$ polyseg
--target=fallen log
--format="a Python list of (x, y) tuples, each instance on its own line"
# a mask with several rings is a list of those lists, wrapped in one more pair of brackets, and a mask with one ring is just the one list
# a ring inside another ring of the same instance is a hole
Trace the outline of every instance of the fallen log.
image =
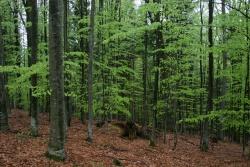
[[(144, 127), (139, 125), (132, 121), (128, 121), (124, 122), (112, 122), (111, 124), (115, 126), (120, 128), (122, 130), (121, 135), (123, 137), (127, 137), (131, 140), (136, 138), (139, 137), (145, 139), (150, 139), (150, 137), (153, 131), (151, 127)], [(157, 129), (156, 131), (156, 137), (159, 137), (160, 135), (160, 133)]]

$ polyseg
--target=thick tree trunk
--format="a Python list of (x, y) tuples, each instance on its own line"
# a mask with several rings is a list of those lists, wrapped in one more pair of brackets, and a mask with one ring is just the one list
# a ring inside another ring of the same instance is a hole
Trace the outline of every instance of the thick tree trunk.
[[(30, 9), (27, 9), (27, 18), (31, 19), (26, 21), (31, 21), (32, 25), (31, 26), (28, 30), (28, 41), (29, 45), (28, 46), (29, 48), (27, 49), (31, 50), (31, 56), (29, 59), (30, 62), (29, 63), (30, 66), (36, 64), (37, 60), (38, 46), (38, 20), (37, 1), (36, 0), (31, 1), (27, 1), (26, 6)], [(32, 95), (36, 88), (37, 84), (37, 75), (35, 74), (31, 76), (31, 83), (32, 87), (30, 93), (30, 104), (31, 124), (31, 135), (35, 137), (36, 136), (38, 135), (38, 108), (37, 106), (38, 102), (37, 97), (36, 97)]]
[[(6, 89), (6, 75), (4, 73), (0, 73), (0, 132), (5, 131), (7, 131), (9, 129), (8, 122), (7, 102)], [(0, 66), (4, 66), (5, 64), (5, 60), (4, 49), (3, 36), (2, 21), (2, 16), (0, 16)]]
[(49, 138), (48, 151), (47, 153), (48, 157), (58, 160), (65, 160), (65, 152), (64, 148), (66, 131), (65, 119), (64, 90), (63, 62), (64, 45), (63, 38), (63, 4), (64, 6), (63, 0), (50, 0), (49, 3), (49, 62), (50, 84), (51, 91), (50, 105), (51, 109), (50, 118), (50, 134)]
[(89, 56), (88, 73), (88, 127), (87, 140), (90, 142), (94, 141), (93, 140), (93, 102), (93, 70), (94, 52), (94, 28), (95, 10), (95, 0), (91, 0), (91, 10), (90, 15), (89, 38)]

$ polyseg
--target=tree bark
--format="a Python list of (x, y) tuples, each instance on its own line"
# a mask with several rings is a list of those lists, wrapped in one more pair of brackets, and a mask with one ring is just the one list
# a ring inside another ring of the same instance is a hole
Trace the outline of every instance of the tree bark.
[(94, 52), (94, 28), (95, 10), (95, 0), (91, 0), (91, 8), (90, 17), (89, 34), (89, 56), (88, 73), (88, 127), (87, 140), (92, 143), (93, 139), (93, 101), (93, 70)]
[[(68, 44), (69, 46), (68, 39), (68, 12), (69, 4), (68, 0), (64, 0), (64, 49), (65, 55), (68, 51), (69, 53), (69, 48)], [(65, 108), (66, 121), (66, 125), (69, 127), (71, 123), (72, 107), (72, 98), (68, 95), (66, 96), (65, 97), (65, 101), (66, 107), (65, 105), (66, 110)], [(65, 76), (65, 80), (69, 80), (70, 82), (70, 76), (66, 75)], [(68, 89), (69, 90), (64, 90), (67, 92), (71, 91)], [(69, 61), (66, 56), (65, 59)], [(66, 87), (67, 89), (67, 84)]]
[[(38, 48), (38, 18), (37, 1), (35, 0), (31, 0), (33, 1), (27, 1), (26, 3), (26, 7), (30, 8), (28, 9), (27, 10), (27, 18), (31, 19), (26, 21), (31, 21), (32, 26), (28, 29), (27, 34), (28, 32), (28, 41), (29, 45), (28, 46), (28, 50), (31, 50), (31, 54), (29, 60), (29, 64), (30, 66), (36, 64), (37, 60)], [(34, 73), (31, 77), (31, 85), (32, 87), (30, 93), (30, 104), (31, 124), (31, 135), (35, 137), (38, 136), (38, 110), (37, 106), (38, 102), (37, 97), (33, 96), (33, 92), (35, 91), (37, 84), (37, 75), (35, 74)]]
[[(84, 124), (85, 122), (85, 114), (84, 110), (85, 92), (84, 90), (86, 82), (84, 81), (85, 77), (85, 66), (83, 62), (82, 61), (81, 66), (81, 91), (81, 101), (82, 105), (80, 111), (80, 115), (81, 123)], [(80, 0), (79, 3), (79, 8), (80, 18), (83, 19), (88, 16), (88, 11), (87, 6), (88, 4), (86, 0)], [(88, 52), (88, 44), (86, 39), (84, 39), (83, 35), (81, 35), (80, 42), (80, 48), (81, 52)], [(88, 26), (88, 25), (81, 23), (80, 26), (81, 29)], [(82, 60), (83, 61), (84, 61), (85, 57), (83, 55)]]
[[(18, 15), (19, 11), (18, 13), (18, 7), (17, 0), (14, 0), (13, 2), (14, 6), (13, 11), (14, 24), (15, 28), (14, 27), (15, 39), (15, 47), (16, 61), (16, 65), (19, 67), (21, 67), (22, 61), (22, 57), (20, 53), (20, 37), (19, 28)], [(23, 109), (22, 108), (22, 103), (21, 105), (22, 100), (21, 93), (20, 87), (17, 91), (16, 100), (15, 98), (13, 103), (17, 105), (13, 106), (15, 108)], [(20, 77), (20, 74), (17, 74), (17, 77)]]
[(51, 110), (50, 119), (50, 134), (49, 139), (48, 150), (47, 154), (50, 158), (58, 160), (65, 160), (65, 152), (64, 148), (66, 131), (65, 119), (64, 90), (63, 62), (64, 45), (63, 36), (63, 9), (64, 11), (63, 4), (64, 6), (63, 0), (50, 0), (49, 3), (49, 67), (50, 79), (51, 97), (50, 106)]
[[(143, 114), (144, 112), (143, 117), (143, 126), (146, 126), (148, 122), (148, 118), (147, 101), (147, 82), (148, 60), (148, 33), (147, 30), (144, 34), (144, 49), (143, 66)], [(147, 26), (148, 13), (147, 11), (146, 14), (145, 23)], [(149, 0), (145, 0), (145, 3), (149, 3)]]
[[(247, 4), (247, 2), (245, 2), (246, 8), (246, 27), (247, 45), (247, 49), (246, 68), (246, 72), (245, 87), (244, 98), (249, 100), (250, 98), (250, 42), (248, 36), (249, 38), (249, 17), (248, 19), (249, 13), (249, 0)], [(244, 113), (243, 116), (244, 125), (243, 128), (243, 134), (242, 139), (243, 137), (243, 153), (248, 152), (248, 157), (250, 160), (250, 147), (248, 144), (249, 137), (249, 133), (247, 131), (247, 125), (245, 125), (248, 120), (250, 116), (249, 113)], [(249, 111), (249, 104), (246, 103), (244, 99), (244, 112)], [(247, 147), (248, 145), (248, 149)]]
[[(213, 20), (214, 1), (215, 0), (209, 0), (208, 6), (209, 8), (208, 29), (208, 35), (209, 49), (208, 75), (208, 97), (206, 114), (207, 114), (213, 110), (213, 90), (214, 86), (213, 84), (214, 78), (214, 68), (213, 51), (211, 51), (211, 50), (213, 46), (213, 26), (212, 28)], [(208, 135), (208, 119), (205, 119), (203, 126), (203, 137), (201, 145), (201, 150), (203, 151), (207, 151), (208, 149), (208, 140), (209, 136)]]
[[(202, 0), (200, 0), (200, 20), (201, 24), (200, 31), (200, 42), (201, 46), (200, 53), (200, 87), (202, 90), (203, 86), (203, 59), (202, 54), (203, 54), (202, 50), (203, 44), (203, 23), (204, 25), (203, 16), (203, 12), (204, 6), (202, 4)], [(203, 113), (203, 93), (200, 93), (200, 115), (204, 114)], [(202, 134), (203, 132), (203, 128), (202, 130), (203, 124), (200, 120), (200, 145), (202, 142), (203, 134)]]
[[(226, 36), (225, 19), (226, 9), (225, 0), (221, 0), (221, 6), (223, 19), (222, 32), (222, 41), (224, 45), (226, 41)], [(219, 81), (220, 84), (221, 82), (221, 92), (217, 91), (218, 94), (224, 98), (226, 98), (222, 96), (225, 96), (227, 92), (228, 86), (227, 81), (228, 83), (228, 78), (224, 76)], [(227, 68), (227, 62), (228, 56), (226, 50), (223, 50), (222, 53), (222, 67), (224, 72)], [(223, 139), (223, 134), (222, 127), (221, 123), (217, 121), (218, 122), (217, 138), (219, 139)], [(223, 110), (227, 109), (226, 108), (226, 100), (223, 99), (220, 104), (220, 108)]]

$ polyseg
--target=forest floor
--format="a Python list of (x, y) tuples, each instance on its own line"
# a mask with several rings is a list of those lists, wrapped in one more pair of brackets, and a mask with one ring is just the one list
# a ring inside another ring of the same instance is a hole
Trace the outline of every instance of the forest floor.
[[(85, 141), (86, 137), (86, 125), (82, 125), (78, 119), (74, 118), (72, 121), (72, 126), (68, 130), (66, 149), (67, 155), (65, 162), (57, 162), (52, 160), (48, 160), (44, 155), (46, 151), (47, 147), (49, 133), (48, 120), (48, 114), (40, 114), (39, 117), (40, 122), (39, 129), (40, 136), (35, 138), (29, 137), (29, 124), (30, 120), (28, 116), (27, 112), (17, 111), (13, 111), (10, 115), (10, 131), (5, 133), (0, 133), (0, 167), (55, 167), (59, 166), (66, 167), (81, 167), (85, 166), (96, 167), (100, 167), (113, 166), (114, 160), (119, 160), (124, 166), (147, 167), (208, 167), (250, 167), (250, 161), (248, 161), (242, 156), (241, 147), (237, 144), (222, 142), (214, 144), (213, 150), (211, 149), (206, 153), (199, 151), (199, 138), (194, 136), (178, 136), (178, 142), (176, 150), (172, 150), (170, 144), (163, 144), (161, 139), (158, 143), (157, 147), (150, 147), (148, 141), (143, 139), (128, 140), (120, 137), (120, 129), (110, 125), (94, 129), (94, 140), (93, 144), (89, 144)], [(171, 139), (173, 137), (170, 133), (167, 138)], [(172, 146), (173, 141), (169, 140)]]

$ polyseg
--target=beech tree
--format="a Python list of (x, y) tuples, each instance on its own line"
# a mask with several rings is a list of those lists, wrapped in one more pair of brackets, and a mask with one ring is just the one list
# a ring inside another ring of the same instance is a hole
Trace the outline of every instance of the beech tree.
[[(121, 121), (142, 126), (151, 145), (155, 145), (159, 134), (163, 131), (165, 142), (169, 133), (174, 133), (174, 149), (177, 144), (178, 134), (200, 134), (200, 149), (204, 151), (208, 150), (211, 137), (215, 140), (227, 140), (237, 142), (242, 145), (242, 150), (247, 153), (250, 130), (249, 107), (250, 102), (249, 37), (249, 4), (248, 0), (235, 1), (231, 0), (212, 0), (206, 1), (182, 0), (143, 0), (139, 1), (117, 0), (90, 0), (41, 0), (37, 1), (19, 0), (7, 1), (1, 0), (1, 35), (0, 96), (1, 103), (0, 112), (1, 128), (8, 129), (6, 108), (16, 108), (26, 111), (30, 110), (32, 136), (38, 135), (37, 112), (50, 111), (50, 132), (48, 154), (61, 159), (65, 158), (64, 144), (66, 133), (65, 128), (66, 118), (69, 126), (71, 116), (79, 119), (83, 124), (87, 122), (87, 140), (92, 143), (94, 134), (93, 129), (95, 120), (99, 126), (114, 121)], [(49, 30), (47, 33), (47, 15), (49, 13)]]
[(88, 73), (88, 133), (87, 140), (90, 142), (92, 142), (93, 138), (93, 101), (93, 70), (94, 52), (94, 27), (95, 13), (95, 0), (91, 0), (91, 6), (90, 17), (89, 34), (89, 56)]
[[(29, 66), (36, 64), (37, 60), (38, 48), (38, 16), (37, 1), (35, 0), (31, 1), (26, 1), (25, 5), (27, 14), (27, 22), (31, 22), (31, 26), (27, 28), (28, 48), (29, 52), (30, 50), (29, 62)], [(34, 94), (35, 94), (37, 83), (37, 74), (33, 74), (31, 77), (31, 85), (32, 87), (30, 91), (30, 105), (31, 125), (31, 132), (32, 136), (37, 136), (38, 134), (38, 101)]]
[(63, 27), (64, 21), (63, 23), (63, 18), (64, 14), (63, 13), (64, 5), (63, 0), (50, 0), (49, 3), (49, 63), (50, 85), (51, 90), (50, 105), (50, 134), (49, 138), (48, 151), (47, 153), (48, 157), (55, 159), (64, 160), (65, 158), (65, 153), (64, 146), (65, 142), (66, 128), (64, 99), (64, 86), (63, 63), (63, 59), (64, 47), (63, 34), (64, 32)]

